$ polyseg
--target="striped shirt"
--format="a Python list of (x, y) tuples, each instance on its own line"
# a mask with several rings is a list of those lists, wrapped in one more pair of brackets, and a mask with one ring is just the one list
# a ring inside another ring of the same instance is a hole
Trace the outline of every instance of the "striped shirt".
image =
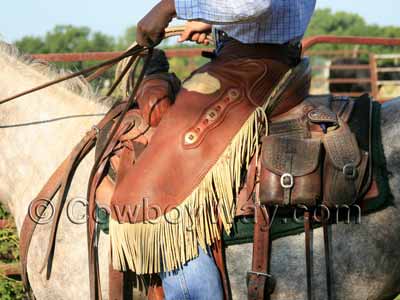
[(316, 0), (175, 0), (175, 5), (178, 18), (188, 20), (196, 20), (213, 24), (215, 29), (221, 30), (225, 32), (230, 36), (244, 43), (269, 43), (282, 44), (291, 41), (299, 40), (303, 37), (315, 8)]

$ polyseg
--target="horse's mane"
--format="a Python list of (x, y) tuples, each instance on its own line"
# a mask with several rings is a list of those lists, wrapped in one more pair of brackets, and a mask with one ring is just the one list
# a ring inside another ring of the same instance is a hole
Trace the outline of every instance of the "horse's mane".
[[(6, 59), (15, 64), (15, 68), (22, 68), (27, 66), (49, 79), (49, 81), (73, 73), (70, 70), (58, 69), (42, 60), (36, 59), (26, 54), (22, 54), (16, 46), (2, 41), (0, 41), (0, 55), (4, 56)], [(58, 87), (63, 88), (79, 96), (98, 103), (100, 102), (106, 106), (110, 106), (116, 101), (110, 97), (106, 98), (99, 95), (94, 92), (93, 89), (89, 83), (84, 77), (80, 76), (57, 84)]]

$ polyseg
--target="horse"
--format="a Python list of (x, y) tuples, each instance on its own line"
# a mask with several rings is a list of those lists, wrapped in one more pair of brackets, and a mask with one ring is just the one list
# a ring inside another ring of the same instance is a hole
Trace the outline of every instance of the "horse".
[[(87, 131), (98, 122), (109, 108), (111, 100), (106, 103), (99, 101), (100, 97), (91, 92), (84, 80), (76, 80), (67, 84), (55, 86), (20, 98), (0, 106), (0, 147), (1, 151), (0, 172), (2, 179), (0, 183), (0, 199), (7, 206), (14, 217), (19, 233), (25, 215), (30, 212), (29, 203), (36, 195), (55, 169)], [(382, 139), (390, 175), (390, 184), (394, 198), (393, 205), (362, 218), (362, 224), (340, 224), (331, 227), (331, 241), (333, 282), (336, 299), (393, 299), (400, 291), (400, 224), (398, 220), (400, 200), (400, 126), (396, 118), (400, 111), (400, 98), (383, 104), (381, 121)], [(51, 276), (48, 281), (45, 272), (40, 272), (43, 263), (51, 226), (52, 211), (51, 207), (34, 234), (28, 257), (28, 273), (33, 292), (37, 300), (58, 299), (89, 299), (89, 290), (86, 232), (85, 198), (88, 178), (94, 160), (92, 152), (79, 166), (69, 191), (67, 203), (59, 224)], [(306, 299), (306, 291), (304, 247), (304, 233), (275, 240), (272, 245), (271, 273), (278, 279), (272, 299)], [(0, 52), (0, 99), (49, 80), (58, 74), (42, 63), (17, 54), (14, 48), (1, 43)], [(233, 299), (246, 299), (246, 271), (250, 270), (252, 247), (251, 243), (226, 247), (227, 264)], [(322, 229), (314, 229), (313, 234), (313, 264), (314, 298), (327, 300)], [(108, 235), (101, 233), (99, 239), (99, 260), (102, 291), (104, 300), (108, 297), (108, 268), (109, 240)]]

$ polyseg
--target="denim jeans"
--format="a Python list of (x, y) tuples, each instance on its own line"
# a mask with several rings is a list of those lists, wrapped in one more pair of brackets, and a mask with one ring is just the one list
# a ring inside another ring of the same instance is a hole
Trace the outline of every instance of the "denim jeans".
[(188, 262), (180, 269), (170, 272), (160, 274), (166, 300), (206, 300), (210, 299), (221, 300), (223, 297), (223, 291), (219, 271), (212, 256), (201, 249), (199, 249), (199, 256), (196, 258)]

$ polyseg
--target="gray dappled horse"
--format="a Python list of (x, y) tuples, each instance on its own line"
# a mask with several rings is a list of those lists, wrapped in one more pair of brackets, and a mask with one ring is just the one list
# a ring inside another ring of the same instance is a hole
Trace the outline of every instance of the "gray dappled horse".
[[(98, 122), (102, 115), (108, 110), (108, 106), (98, 102), (97, 97), (89, 92), (85, 83), (78, 80), (67, 85), (59, 85), (0, 106), (0, 175), (0, 200), (10, 208), (19, 230), (30, 203), (55, 169), (92, 125)], [(390, 185), (395, 198), (394, 205), (375, 213), (363, 217), (359, 225), (337, 225), (332, 227), (331, 243), (332, 251), (334, 288), (337, 299), (393, 299), (400, 291), (400, 122), (396, 119), (400, 114), (400, 98), (383, 104), (381, 126), (385, 153), (390, 177)], [(88, 177), (94, 156), (88, 156), (79, 167), (69, 193), (69, 199), (60, 222), (51, 277), (48, 282), (45, 278), (45, 273), (38, 273), (43, 262), (51, 224), (40, 225), (34, 235), (28, 259), (29, 278), (37, 300), (58, 299), (89, 299), (89, 291), (85, 215), (86, 210), (81, 199), (85, 196)], [(277, 278), (277, 285), (272, 299), (306, 299), (306, 291), (304, 247), (304, 233), (273, 241), (271, 273)], [(0, 43), (0, 99), (44, 82), (55, 76), (48, 67), (36, 62), (17, 57), (15, 50)], [(246, 298), (245, 274), (250, 268), (251, 244), (228, 247), (227, 258), (234, 299)], [(313, 270), (315, 299), (326, 299), (325, 277), (322, 230), (315, 229), (313, 235)], [(100, 240), (100, 260), (103, 295), (106, 300), (108, 293), (107, 277), (109, 237), (101, 233)]]

